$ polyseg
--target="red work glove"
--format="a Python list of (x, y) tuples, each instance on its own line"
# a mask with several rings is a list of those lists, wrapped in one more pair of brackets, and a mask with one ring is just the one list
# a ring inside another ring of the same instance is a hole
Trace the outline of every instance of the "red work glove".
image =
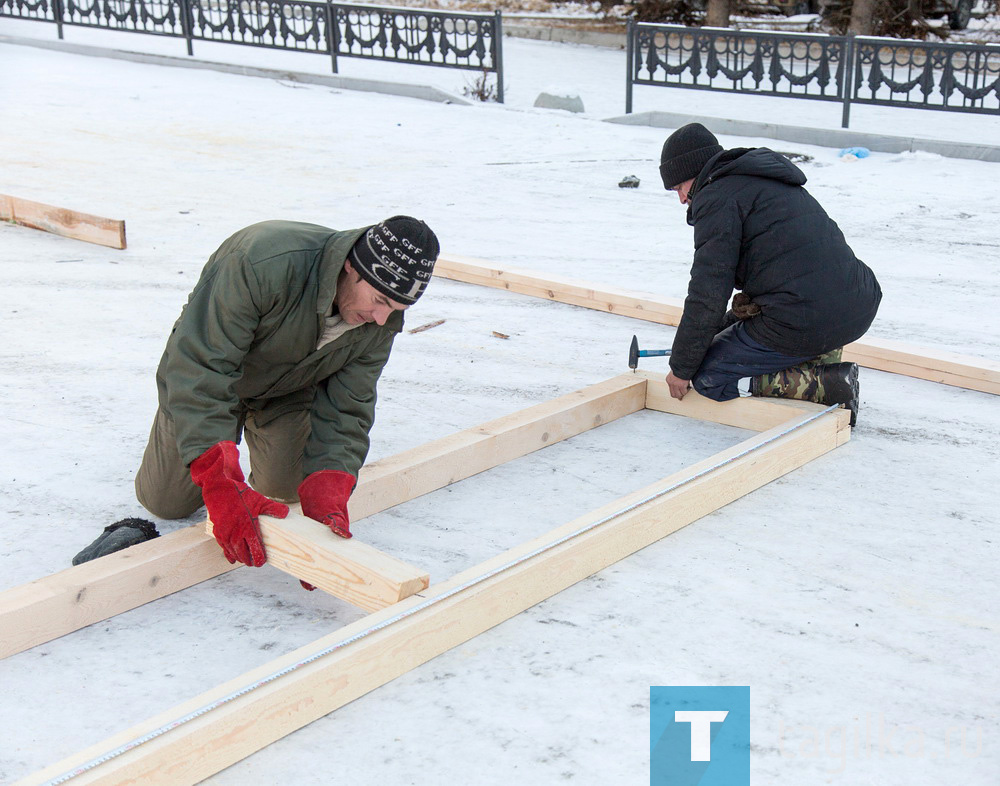
[(214, 535), (230, 564), (239, 561), (257, 568), (267, 562), (264, 547), (260, 537), (258, 517), (264, 514), (284, 519), (289, 511), (288, 506), (270, 499), (252, 490), (244, 481), (236, 445), (231, 440), (217, 443), (190, 464), (191, 480), (202, 489), (202, 495), (212, 523)]
[(326, 525), (336, 534), (344, 538), (351, 538), (350, 525), (347, 504), (356, 482), (355, 477), (343, 471), (331, 470), (321, 470), (311, 474), (297, 487), (303, 513), (307, 516)]

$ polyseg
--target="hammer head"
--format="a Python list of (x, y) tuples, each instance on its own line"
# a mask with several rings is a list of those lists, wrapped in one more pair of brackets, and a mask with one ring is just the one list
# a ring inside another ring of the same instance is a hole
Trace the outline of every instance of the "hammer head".
[(633, 336), (630, 347), (628, 365), (630, 369), (636, 369), (638, 364), (639, 352), (639, 348), (636, 334)]

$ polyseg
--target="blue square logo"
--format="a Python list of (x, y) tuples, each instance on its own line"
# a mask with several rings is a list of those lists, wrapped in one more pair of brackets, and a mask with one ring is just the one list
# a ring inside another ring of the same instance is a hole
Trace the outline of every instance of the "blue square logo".
[(750, 687), (709, 687), (701, 686), (673, 687), (651, 686), (650, 694), (650, 786), (750, 786)]

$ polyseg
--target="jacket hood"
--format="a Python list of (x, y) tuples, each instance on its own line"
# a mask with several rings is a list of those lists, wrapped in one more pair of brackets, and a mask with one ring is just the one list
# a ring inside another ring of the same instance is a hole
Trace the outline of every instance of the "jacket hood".
[(738, 175), (761, 177), (797, 186), (804, 185), (807, 179), (804, 173), (785, 156), (770, 149), (762, 148), (736, 148), (722, 151), (708, 161), (696, 179), (689, 193), (692, 201), (688, 203), (687, 223), (693, 226), (693, 200), (702, 188), (727, 176)]
[(804, 185), (807, 179), (803, 172), (790, 161), (787, 157), (768, 148), (740, 148), (724, 151), (708, 162), (698, 177), (699, 185), (703, 186), (721, 178), (732, 175), (740, 175), (762, 177), (793, 185)]

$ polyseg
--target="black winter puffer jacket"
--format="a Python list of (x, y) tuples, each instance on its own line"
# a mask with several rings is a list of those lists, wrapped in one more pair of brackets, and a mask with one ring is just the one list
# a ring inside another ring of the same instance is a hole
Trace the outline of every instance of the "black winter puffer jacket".
[(670, 366), (678, 378), (692, 379), (716, 333), (722, 328), (732, 290), (740, 289), (760, 306), (761, 313), (745, 322), (749, 335), (765, 346), (791, 356), (813, 357), (853, 341), (865, 333), (875, 316), (883, 293), (872, 271), (855, 256), (837, 225), (803, 186), (807, 177), (785, 157), (765, 147), (722, 151), (706, 164), (693, 185), (687, 220), (694, 228), (695, 254), (684, 311), (674, 340)]

